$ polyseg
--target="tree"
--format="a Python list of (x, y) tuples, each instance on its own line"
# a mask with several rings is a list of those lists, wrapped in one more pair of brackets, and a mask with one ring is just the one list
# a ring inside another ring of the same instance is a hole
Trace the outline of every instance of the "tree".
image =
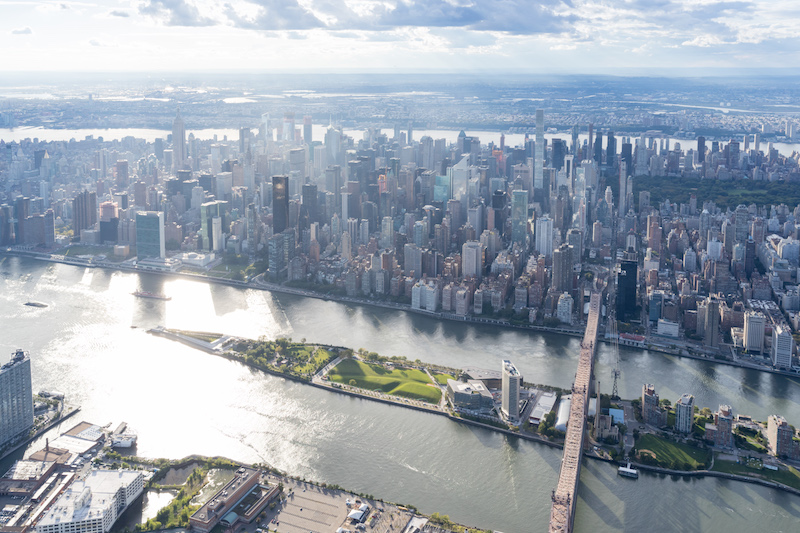
[(357, 381), (354, 379), (350, 379), (348, 383), (349, 383), (349, 385), (354, 387), (357, 386)]

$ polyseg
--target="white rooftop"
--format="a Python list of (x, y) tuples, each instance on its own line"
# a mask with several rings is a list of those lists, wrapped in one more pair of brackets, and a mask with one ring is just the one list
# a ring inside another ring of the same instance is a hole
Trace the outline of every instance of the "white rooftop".
[(41, 526), (62, 523), (78, 522), (93, 519), (102, 518), (104, 511), (112, 505), (113, 498), (120, 487), (129, 485), (142, 475), (140, 472), (120, 470), (114, 471), (94, 470), (83, 480), (76, 481), (70, 485), (41, 519), (37, 525)]
[(50, 442), (50, 447), (55, 448), (64, 449), (74, 454), (84, 454), (97, 444), (97, 442), (74, 436), (66, 435), (62, 435)]

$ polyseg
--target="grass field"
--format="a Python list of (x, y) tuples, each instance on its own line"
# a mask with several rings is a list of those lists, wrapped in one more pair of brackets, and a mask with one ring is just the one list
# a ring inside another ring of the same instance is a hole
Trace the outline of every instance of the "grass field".
[(383, 392), (387, 394), (411, 398), (433, 403), (439, 402), (441, 395), (441, 391), (438, 387), (430, 386), (430, 380), (426, 373), (415, 369), (397, 369), (390, 371), (381, 365), (364, 363), (353, 359), (344, 359), (334, 368), (328, 374), (331, 381), (347, 384), (354, 380), (357, 387), (370, 390)]
[(778, 482), (783, 484), (800, 490), (800, 472), (796, 469), (790, 466), (785, 470), (774, 471), (766, 469), (760, 470), (752, 468), (742, 464), (726, 461), (716, 460), (712, 470), (722, 472), (766, 479)]
[(440, 385), (445, 386), (447, 385), (447, 380), (450, 379), (454, 380), (457, 379), (453, 376), (449, 374), (441, 373), (437, 373), (439, 374), (433, 374), (433, 375), (436, 380)]
[(636, 442), (636, 449), (640, 452), (646, 450), (654, 454), (659, 465), (679, 469), (685, 469), (686, 464), (692, 469), (701, 468), (708, 458), (708, 452), (695, 447), (666, 440), (651, 434), (644, 434), (639, 436)]
[[(333, 354), (323, 348), (319, 348), (310, 360), (305, 364), (294, 368), (295, 371), (302, 374), (305, 373), (315, 373), (333, 359)], [(310, 357), (310, 348), (303, 348), (308, 352), (308, 356)]]

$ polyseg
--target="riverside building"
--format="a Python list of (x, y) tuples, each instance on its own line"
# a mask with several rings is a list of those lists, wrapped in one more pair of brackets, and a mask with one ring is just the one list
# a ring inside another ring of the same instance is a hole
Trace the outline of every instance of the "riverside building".
[(9, 362), (0, 367), (0, 448), (24, 435), (33, 427), (34, 422), (32, 389), (31, 380), (31, 365), (30, 358), (26, 352), (20, 349), (13, 354)]
[(144, 477), (141, 472), (122, 470), (107, 471), (103, 470), (94, 470), (84, 479), (73, 482), (56, 501), (37, 524), (35, 529), (36, 533), (105, 533), (109, 531), (117, 519), (136, 498), (142, 493), (144, 485)]

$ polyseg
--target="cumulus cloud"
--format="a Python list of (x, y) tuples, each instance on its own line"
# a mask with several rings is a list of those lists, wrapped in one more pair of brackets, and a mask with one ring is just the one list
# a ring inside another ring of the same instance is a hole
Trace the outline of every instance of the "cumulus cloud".
[(340, 31), (385, 31), (407, 27), (456, 28), (524, 34), (552, 33), (569, 30), (568, 25), (577, 18), (574, 14), (563, 12), (572, 5), (572, 0), (392, 0), (365, 4), (348, 0), (242, 0), (224, 3), (218, 13), (223, 16), (202, 15), (193, 0), (147, 0), (139, 7), (140, 12), (154, 17), (169, 25), (184, 26), (227, 24), (238, 28), (264, 31), (325, 29)]
[(114, 10), (110, 12), (109, 11), (109, 15), (113, 17), (127, 18), (131, 16), (128, 12), (119, 10)]
[(28, 35), (33, 33), (32, 29), (29, 27), (25, 27), (23, 28), (22, 28), (11, 30), (11, 34), (16, 35)]
[(148, 15), (161, 20), (165, 24), (171, 26), (212, 26), (218, 24), (218, 22), (208, 17), (201, 15), (196, 5), (185, 0), (151, 0), (139, 6), (139, 10), (141, 14)]

